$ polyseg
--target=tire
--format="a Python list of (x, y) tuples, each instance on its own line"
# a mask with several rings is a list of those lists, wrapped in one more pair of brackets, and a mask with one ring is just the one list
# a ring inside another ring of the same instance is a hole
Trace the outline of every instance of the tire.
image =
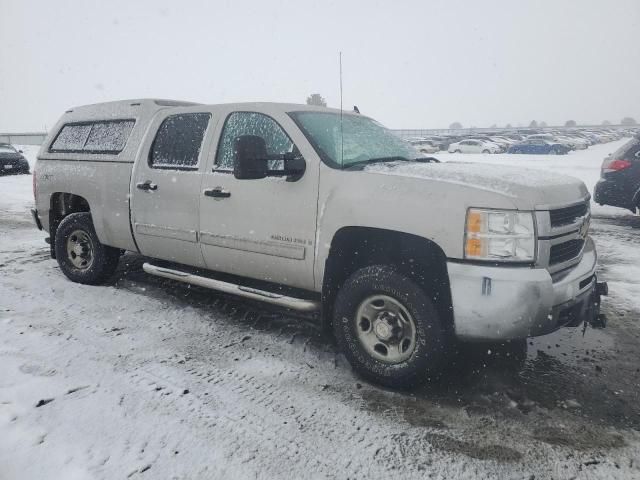
[(101, 284), (112, 275), (117, 267), (120, 255), (120, 250), (100, 243), (94, 229), (90, 213), (73, 213), (64, 218), (58, 227), (55, 237), (55, 251), (58, 264), (65, 275), (74, 282), (92, 285)]
[[(437, 379), (443, 369), (448, 351), (449, 340), (436, 309), (427, 294), (411, 280), (388, 266), (377, 265), (358, 270), (349, 277), (338, 293), (334, 307), (333, 329), (337, 344), (357, 373), (366, 379), (385, 386), (399, 388), (409, 388)], [(397, 337), (386, 341), (379, 336), (392, 333)]]
[(488, 150), (486, 149), (481, 152), (484, 154), (488, 154), (492, 153)]
[(457, 149), (452, 153), (458, 153), (458, 154), (462, 153), (461, 150)]

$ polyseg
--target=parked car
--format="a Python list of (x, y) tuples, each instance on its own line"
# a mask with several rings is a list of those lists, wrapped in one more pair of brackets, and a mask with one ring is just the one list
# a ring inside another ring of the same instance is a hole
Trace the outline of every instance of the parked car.
[(427, 135), (426, 140), (430, 141), (434, 145), (440, 150), (445, 150), (447, 149), (450, 142), (447, 137), (442, 136), (438, 136), (432, 135), (433, 136), (428, 136)]
[(420, 139), (413, 139), (409, 141), (416, 149), (422, 153), (435, 153), (441, 150), (439, 146), (435, 145), (432, 140)]
[(440, 150), (439, 146), (435, 144), (431, 141), (426, 141), (426, 142), (416, 148), (422, 153), (427, 153), (429, 154), (438, 152)]
[(23, 155), (22, 150), (16, 149), (13, 145), (5, 143), (0, 143), (0, 174), (15, 173), (29, 174), (29, 165), (27, 160)]
[(518, 142), (516, 142), (511, 140), (503, 137), (497, 136), (491, 136), (490, 138), (489, 136), (489, 141), (496, 144), (502, 148), (500, 149), (504, 152), (513, 144)]
[(586, 140), (578, 137), (567, 135), (555, 135), (555, 141), (566, 145), (575, 150), (582, 150), (588, 148), (589, 144)]
[(542, 134), (535, 134), (527, 136), (527, 140), (539, 140), (541, 139), (554, 144), (561, 144), (567, 147), (571, 150), (573, 150), (573, 146), (571, 142), (567, 139), (558, 138), (555, 134), (549, 133), (544, 133)]
[(495, 153), (500, 153), (502, 149), (500, 146), (494, 143), (483, 140), (475, 139), (467, 139), (459, 142), (450, 144), (448, 149), (449, 153), (482, 153), (486, 154)]
[(555, 143), (542, 138), (531, 138), (512, 146), (507, 151), (507, 153), (514, 154), (545, 154), (550, 155), (563, 154), (567, 154), (571, 149), (567, 146), (559, 143)]
[(595, 186), (594, 199), (599, 205), (609, 205), (628, 209), (635, 213), (640, 206), (640, 136), (632, 139), (604, 160), (601, 169), (601, 177)]
[(316, 315), (327, 329), (332, 330), (339, 348), (360, 375), (385, 385), (406, 387), (436, 377), (443, 369), (456, 340), (498, 342), (540, 335), (595, 317), (601, 291), (596, 279), (597, 250), (588, 234), (589, 192), (580, 180), (559, 174), (508, 167), (415, 159), (415, 149), (375, 121), (363, 115), (315, 106), (271, 103), (202, 105), (162, 100), (134, 100), (72, 108), (63, 115), (40, 149), (34, 175), (35, 224), (48, 232), (51, 252), (64, 274), (74, 282), (97, 285), (113, 275), (123, 251), (139, 252), (148, 259), (142, 268), (149, 274)]

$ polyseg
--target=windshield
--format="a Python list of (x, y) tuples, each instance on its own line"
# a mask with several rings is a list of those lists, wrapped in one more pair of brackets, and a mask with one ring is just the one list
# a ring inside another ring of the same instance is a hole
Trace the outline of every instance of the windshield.
[(0, 145), (0, 153), (16, 153), (16, 151), (12, 146), (8, 145)]
[(408, 143), (397, 136), (380, 124), (368, 117), (350, 114), (342, 116), (338, 113), (308, 111), (310, 112), (293, 112), (289, 114), (298, 125), (325, 163), (335, 168), (344, 168), (357, 164), (382, 161), (405, 160), (410, 160), (420, 156), (418, 152)]

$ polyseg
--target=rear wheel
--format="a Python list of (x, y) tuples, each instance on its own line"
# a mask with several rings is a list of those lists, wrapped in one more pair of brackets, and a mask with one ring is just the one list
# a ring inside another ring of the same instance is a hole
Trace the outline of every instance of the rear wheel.
[(100, 284), (113, 274), (118, 264), (120, 254), (120, 250), (100, 243), (95, 232), (90, 213), (75, 213), (69, 215), (62, 220), (56, 232), (55, 239), (55, 248), (56, 258), (61, 269), (68, 278), (75, 282), (87, 284)]
[(437, 311), (424, 291), (411, 280), (388, 266), (370, 266), (357, 271), (351, 275), (339, 292), (335, 304), (333, 324), (336, 341), (354, 369), (363, 377), (377, 383), (393, 387), (408, 388), (437, 378), (443, 367), (448, 344), (446, 334)]
[(492, 153), (488, 150), (486, 149), (482, 151), (483, 154), (487, 154)]

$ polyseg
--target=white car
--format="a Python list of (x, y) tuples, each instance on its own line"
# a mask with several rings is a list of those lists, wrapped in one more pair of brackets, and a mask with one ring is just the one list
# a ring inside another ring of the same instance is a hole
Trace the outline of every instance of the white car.
[(541, 139), (553, 143), (557, 143), (563, 145), (572, 149), (576, 149), (574, 142), (565, 137), (551, 134), (536, 134), (527, 136), (527, 140), (537, 139)]
[(459, 142), (450, 144), (448, 149), (449, 153), (483, 153), (487, 154), (492, 153), (500, 153), (501, 147), (495, 143), (474, 139), (470, 139), (468, 140), (463, 140)]
[(496, 136), (490, 138), (495, 139), (494, 142), (497, 143), (501, 144), (505, 144), (507, 147), (515, 144), (518, 143), (518, 140), (503, 136)]
[(433, 141), (429, 140), (422, 140), (419, 142), (411, 143), (419, 152), (424, 153), (430, 154), (438, 152), (440, 150), (439, 146), (434, 143)]
[(574, 149), (580, 150), (587, 149), (589, 145), (587, 141), (583, 138), (566, 135), (559, 135), (555, 138), (561, 143), (566, 143)]

